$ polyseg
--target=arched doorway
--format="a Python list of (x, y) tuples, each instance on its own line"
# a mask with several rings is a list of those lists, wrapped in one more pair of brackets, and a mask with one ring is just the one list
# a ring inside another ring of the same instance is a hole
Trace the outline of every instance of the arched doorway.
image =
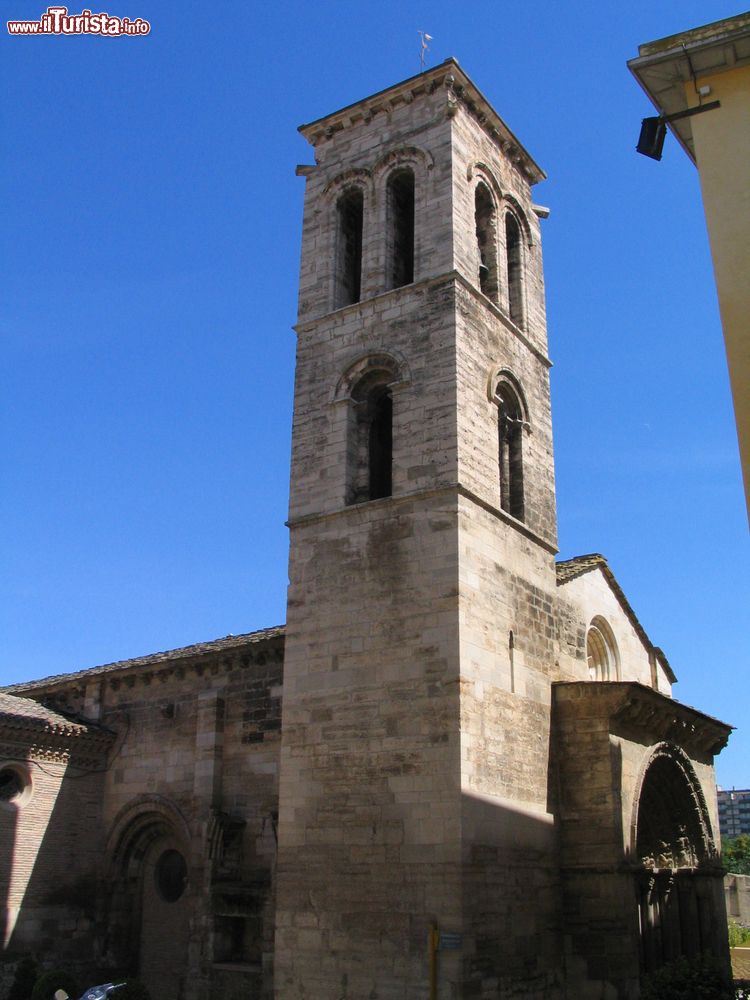
[(692, 956), (721, 947), (717, 935), (717, 884), (722, 887), (716, 848), (712, 838), (706, 803), (689, 759), (676, 747), (665, 743), (654, 752), (645, 770), (637, 803), (635, 822), (635, 849), (638, 863), (636, 883), (642, 970), (649, 972), (681, 956)]
[(133, 803), (123, 811), (115, 822), (109, 841), (111, 893), (109, 907), (107, 952), (117, 969), (127, 975), (135, 974), (144, 981), (153, 996), (165, 1000), (182, 1000), (188, 963), (189, 926), (192, 909), (188, 829), (179, 811), (164, 799), (154, 798)]

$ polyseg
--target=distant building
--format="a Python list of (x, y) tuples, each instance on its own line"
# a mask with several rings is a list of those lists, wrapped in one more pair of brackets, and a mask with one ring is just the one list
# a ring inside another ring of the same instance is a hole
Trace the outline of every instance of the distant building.
[(744, 834), (750, 835), (750, 789), (738, 790), (721, 790), (717, 791), (720, 833), (722, 837), (734, 837)]
[(750, 312), (750, 284), (747, 280), (747, 269), (750, 258), (750, 189), (748, 167), (750, 160), (750, 12), (745, 13), (639, 46), (639, 56), (627, 64), (661, 115), (670, 116), (718, 99), (720, 108), (681, 118), (668, 125), (698, 169), (711, 248), (735, 410), (746, 497), (750, 502), (750, 337), (746, 320)]

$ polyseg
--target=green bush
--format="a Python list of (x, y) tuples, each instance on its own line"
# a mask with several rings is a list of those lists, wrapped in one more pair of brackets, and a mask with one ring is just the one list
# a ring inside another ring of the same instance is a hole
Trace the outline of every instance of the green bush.
[(750, 939), (750, 929), (731, 920), (728, 922), (729, 944), (730, 948), (746, 946)]
[(34, 986), (38, 977), (38, 971), (35, 961), (29, 955), (19, 961), (15, 971), (14, 979), (8, 994), (7, 1000), (30, 1000)]
[(54, 994), (58, 989), (64, 990), (72, 1000), (76, 1000), (79, 994), (76, 981), (70, 972), (59, 969), (46, 972), (37, 978), (31, 996), (31, 1000), (53, 1000)]
[(731, 985), (726, 981), (723, 966), (709, 954), (690, 959), (682, 957), (641, 978), (641, 1000), (734, 1000), (735, 994)]

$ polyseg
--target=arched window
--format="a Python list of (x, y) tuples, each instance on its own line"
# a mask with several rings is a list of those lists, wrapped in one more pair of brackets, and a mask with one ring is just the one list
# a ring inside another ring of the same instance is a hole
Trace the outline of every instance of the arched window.
[(335, 307), (339, 308), (359, 301), (361, 293), (362, 245), (363, 233), (364, 200), (362, 191), (358, 188), (350, 188), (339, 197), (336, 205), (337, 227)]
[(487, 186), (480, 182), (475, 189), (475, 223), (478, 254), (478, 282), (480, 290), (494, 302), (498, 300), (497, 245), (497, 233), (495, 203)]
[(508, 212), (505, 217), (506, 262), (507, 274), (508, 302), (508, 309), (511, 320), (519, 327), (523, 326), (523, 262), (521, 229), (514, 215)]
[(589, 680), (606, 681), (619, 680), (619, 656), (616, 643), (611, 628), (603, 617), (597, 616), (592, 621), (589, 627), (586, 640), (586, 651)]
[(392, 496), (393, 417), (393, 406), (390, 385), (394, 373), (384, 370), (374, 370), (365, 375), (352, 390), (352, 408), (350, 412), (347, 463), (347, 505)]
[(386, 186), (387, 236), (387, 289), (394, 289), (412, 283), (414, 279), (414, 232), (415, 210), (415, 184), (413, 171), (408, 168), (400, 168), (391, 173)]
[(519, 520), (524, 520), (523, 448), (524, 418), (518, 395), (507, 381), (500, 381), (496, 388), (494, 400), (498, 408), (498, 448), (501, 509)]

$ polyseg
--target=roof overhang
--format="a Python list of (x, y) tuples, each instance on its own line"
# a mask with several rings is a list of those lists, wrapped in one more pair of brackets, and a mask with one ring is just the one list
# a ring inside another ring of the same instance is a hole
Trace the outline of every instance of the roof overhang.
[[(693, 104), (689, 104), (685, 86), (695, 75), (695, 80), (750, 65), (750, 12), (748, 12), (639, 46), (639, 56), (627, 62), (631, 71), (660, 114), (669, 116), (701, 103), (697, 93)], [(692, 161), (696, 162), (691, 118), (687, 117), (668, 124)]]
[(568, 709), (574, 719), (597, 717), (608, 720), (609, 732), (625, 738), (653, 744), (664, 741), (678, 745), (690, 755), (701, 753), (716, 755), (725, 747), (733, 727), (637, 682), (613, 682), (590, 681), (586, 682), (553, 682), (553, 703), (558, 711)]

